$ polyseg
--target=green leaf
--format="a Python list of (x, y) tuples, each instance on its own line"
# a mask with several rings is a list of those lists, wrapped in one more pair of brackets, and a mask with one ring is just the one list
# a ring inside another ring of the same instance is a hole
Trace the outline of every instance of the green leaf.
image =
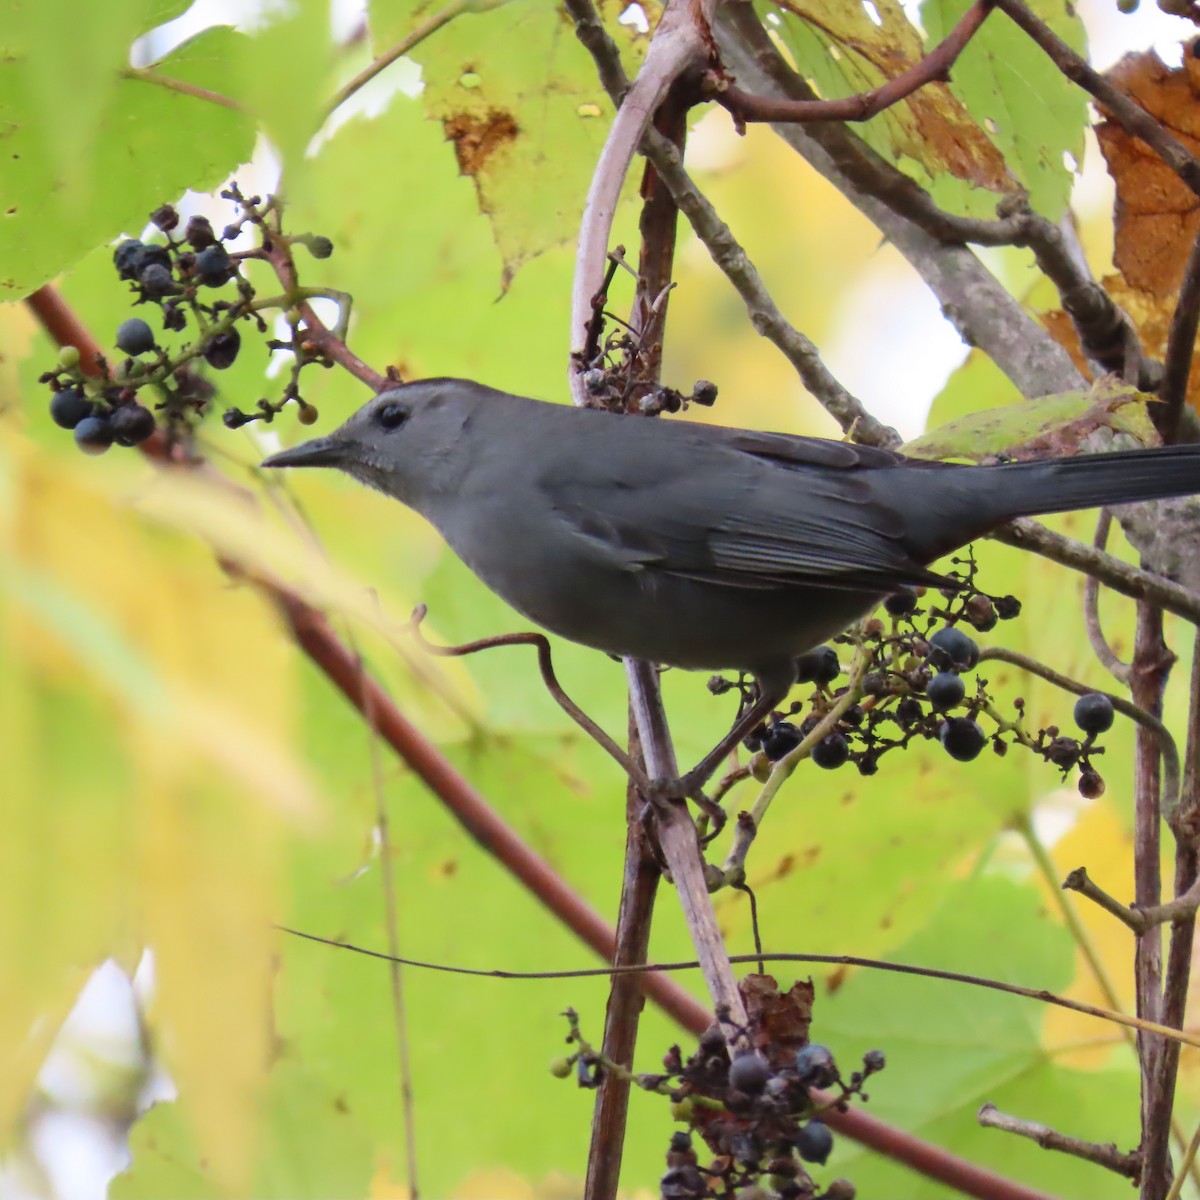
[[(488, 215), (503, 262), (501, 288), (507, 288), (520, 266), (549, 247), (575, 237), (593, 168), (606, 136), (612, 106), (596, 79), (595, 67), (558, 6), (535, 0), (512, 0), (498, 7), (451, 3), (443, 12), (460, 15), (413, 49), (410, 56), (422, 65), (423, 101), (427, 114), (441, 122), (445, 137), (453, 143), (460, 171), (474, 183), (480, 210)], [(385, 0), (372, 6), (377, 37), (384, 47), (430, 17), (427, 7), (416, 18), (411, 0)], [(646, 39), (614, 20), (624, 6), (610, 1), (601, 5), (610, 32), (627, 53), (627, 71), (634, 72)]]
[[(1086, 94), (1069, 80), (1027, 35), (1002, 14), (993, 14), (973, 37), (951, 71), (951, 89), (1005, 157), (1008, 168), (1029, 193), (1033, 209), (1056, 221), (1066, 208), (1077, 171), (1082, 163), (1087, 116)], [(1036, 0), (1030, 7), (1057, 35), (1082, 54), (1087, 38), (1077, 10), (1063, 0)], [(968, 0), (923, 0), (920, 18), (932, 42), (942, 39), (968, 8)], [(1076, 165), (1067, 166), (1068, 154)]]
[(18, 62), (33, 68), (23, 72), (22, 91), (26, 110), (19, 115), (43, 130), (51, 168), (59, 176), (73, 181), (80, 176), (124, 68), (128, 66), (131, 42), (140, 35), (187, 10), (187, 0), (117, 0), (100, 5), (83, 3), (63, 4), (17, 3), (6, 6), (1, 72), (9, 72)]
[[(1063, 1196), (1127, 1197), (1129, 1182), (1098, 1167), (1062, 1154), (1048, 1154), (1031, 1141), (977, 1126), (976, 1111), (987, 1100), (1023, 1119), (1038, 1121), (1082, 1139), (1131, 1146), (1137, 1142), (1136, 1073), (1115, 1028), (1095, 1021), (1095, 1036), (1114, 1039), (1113, 1063), (1101, 1071), (1081, 1071), (1062, 1066), (1055, 1058), (1070, 1048), (1044, 1044), (1042, 1023), (1047, 1010), (1035, 1001), (954, 983), (856, 969), (834, 993), (819, 993), (814, 1009), (814, 1036), (830, 1044), (844, 1073), (870, 1048), (884, 1049), (888, 1068), (871, 1082), (869, 1112), (991, 1168), (1020, 1183)], [(1074, 948), (1069, 933), (1047, 912), (1037, 889), (998, 878), (984, 878), (956, 885), (926, 927), (894, 952), (894, 961), (990, 977), (1031, 987), (1062, 991), (1073, 977)], [(861, 1194), (947, 1197), (957, 1194), (840, 1138), (828, 1170), (851, 1177)]]
[(273, 10), (273, 18), (244, 41), (235, 65), (239, 76), (239, 95), (244, 98), (281, 155), (285, 179), (292, 180), (305, 169), (305, 150), (321, 125), (323, 108), (329, 94), (333, 49), (327, 0), (289, 0), (283, 8)]
[(974, 461), (1025, 451), (1021, 456), (1044, 457), (1077, 451), (1081, 440), (1100, 427), (1132, 436), (1145, 445), (1154, 445), (1158, 439), (1146, 407), (1154, 399), (1130, 387), (1106, 384), (1089, 390), (1064, 393), (975, 412), (927, 432), (904, 446), (904, 452), (915, 457), (934, 459), (968, 459)]
[[(0, 201), (0, 300), (19, 299), (75, 263), (93, 248), (123, 232), (137, 234), (152, 210), (190, 187), (201, 189), (214, 186), (252, 153), (253, 127), (244, 114), (168, 87), (123, 75), (123, 62), (87, 91), (63, 87), (56, 50), (35, 45), (0, 64), (0, 154), (4, 181)], [(228, 79), (222, 60), (232, 41), (228, 30), (212, 30), (198, 36), (156, 65), (154, 71), (219, 91)], [(70, 96), (73, 110), (86, 114), (87, 140), (74, 148), (69, 164), (62, 162), (53, 119), (35, 97), (47, 74), (53, 74), (58, 90)]]

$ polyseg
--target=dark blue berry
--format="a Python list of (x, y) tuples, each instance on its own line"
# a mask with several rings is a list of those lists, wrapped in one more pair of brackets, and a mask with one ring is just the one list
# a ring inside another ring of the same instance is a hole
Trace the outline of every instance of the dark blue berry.
[(849, 758), (849, 745), (846, 739), (841, 733), (833, 732), (812, 748), (811, 757), (813, 762), (818, 766), (825, 769), (835, 769), (843, 765)]
[(833, 1148), (833, 1134), (822, 1121), (811, 1120), (802, 1127), (797, 1138), (796, 1146), (799, 1156), (805, 1161), (820, 1165), (826, 1162)]
[(889, 596), (884, 603), (885, 609), (892, 616), (900, 617), (908, 615), (914, 612), (917, 606), (917, 596), (913, 591), (906, 589)]
[(86, 399), (85, 394), (79, 388), (65, 388), (54, 393), (50, 405), (50, 415), (55, 423), (64, 429), (75, 429), (80, 422), (91, 414), (93, 409), (92, 403)]
[(142, 268), (138, 277), (139, 283), (147, 299), (161, 299), (180, 290), (178, 286), (174, 281), (169, 268), (157, 262), (152, 262)]
[(962, 671), (973, 667), (979, 662), (979, 652), (977, 644), (959, 629), (948, 626), (938, 630), (928, 639), (931, 647), (930, 660), (937, 666), (947, 666)]
[(1100, 693), (1090, 693), (1081, 697), (1074, 706), (1074, 719), (1079, 728), (1091, 737), (1105, 732), (1112, 727), (1114, 720), (1114, 708), (1108, 696)]
[(798, 657), (795, 661), (798, 683), (802, 684), (811, 682), (823, 686), (836, 679), (841, 669), (836, 652), (829, 646), (821, 646)]
[(149, 325), (142, 318), (132, 317), (123, 322), (117, 330), (115, 341), (116, 346), (128, 355), (136, 356), (152, 350), (155, 344), (154, 334)]
[(768, 727), (762, 738), (762, 751), (770, 761), (777, 761), (801, 743), (803, 735), (796, 725), (786, 721), (776, 721)]
[(136, 239), (127, 239), (119, 244), (113, 252), (113, 260), (120, 278), (128, 280), (136, 279), (140, 273), (142, 258), (145, 248), (142, 242)]
[(221, 244), (214, 244), (207, 247), (196, 256), (195, 265), (195, 273), (202, 283), (210, 287), (221, 287), (232, 277), (233, 269), (229, 254)]
[(122, 405), (115, 411), (109, 422), (115, 440), (122, 446), (135, 446), (147, 440), (155, 431), (156, 425), (154, 417), (150, 410), (139, 404), (132, 403)]
[(136, 239), (127, 239), (118, 245), (113, 254), (113, 261), (120, 277), (129, 280), (137, 280), (148, 266), (157, 265), (170, 269), (171, 259), (167, 249), (159, 245), (147, 245)]
[(938, 710), (945, 711), (961, 703), (965, 696), (965, 686), (960, 676), (951, 672), (942, 672), (931, 679), (926, 688), (926, 694), (933, 707)]
[(763, 1055), (755, 1051), (739, 1053), (733, 1058), (729, 1072), (729, 1085), (736, 1090), (753, 1095), (762, 1091), (770, 1076), (770, 1068)]
[(84, 418), (74, 427), (74, 434), (77, 446), (85, 453), (92, 455), (104, 453), (113, 442), (113, 433), (110, 422), (104, 417), (92, 415)]
[(940, 727), (939, 736), (942, 746), (953, 759), (965, 762), (975, 759), (986, 745), (987, 738), (979, 724), (969, 717), (948, 718)]

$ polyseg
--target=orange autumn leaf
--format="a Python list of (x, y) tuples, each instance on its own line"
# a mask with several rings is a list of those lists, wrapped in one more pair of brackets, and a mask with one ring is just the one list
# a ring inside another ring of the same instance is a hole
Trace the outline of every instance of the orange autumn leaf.
[[(1116, 186), (1114, 262), (1129, 286), (1159, 299), (1177, 291), (1190, 249), (1200, 226), (1200, 198), (1141, 140), (1130, 135), (1115, 122), (1107, 119), (1096, 127), (1097, 138)], [(1108, 79), (1157, 119), (1193, 153), (1200, 153), (1200, 61), (1189, 47), (1180, 68), (1168, 68), (1153, 51), (1125, 56), (1108, 74)]]

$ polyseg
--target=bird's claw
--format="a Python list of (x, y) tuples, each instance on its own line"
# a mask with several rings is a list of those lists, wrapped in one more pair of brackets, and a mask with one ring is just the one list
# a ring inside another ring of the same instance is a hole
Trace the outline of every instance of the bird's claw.
[(677, 778), (652, 780), (646, 799), (652, 807), (690, 800), (708, 817), (712, 827), (710, 833), (705, 836), (704, 841), (709, 841), (720, 833), (727, 819), (724, 809), (717, 803), (706, 796), (702, 789), (702, 781), (694, 777), (694, 772)]

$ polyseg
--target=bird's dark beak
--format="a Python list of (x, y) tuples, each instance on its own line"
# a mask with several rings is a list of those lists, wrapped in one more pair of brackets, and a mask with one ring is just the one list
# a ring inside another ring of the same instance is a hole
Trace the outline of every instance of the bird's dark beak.
[(262, 462), (261, 466), (271, 468), (308, 467), (338, 467), (345, 461), (346, 451), (344, 444), (331, 437), (322, 437), (309, 440), (299, 445), (271, 456)]

